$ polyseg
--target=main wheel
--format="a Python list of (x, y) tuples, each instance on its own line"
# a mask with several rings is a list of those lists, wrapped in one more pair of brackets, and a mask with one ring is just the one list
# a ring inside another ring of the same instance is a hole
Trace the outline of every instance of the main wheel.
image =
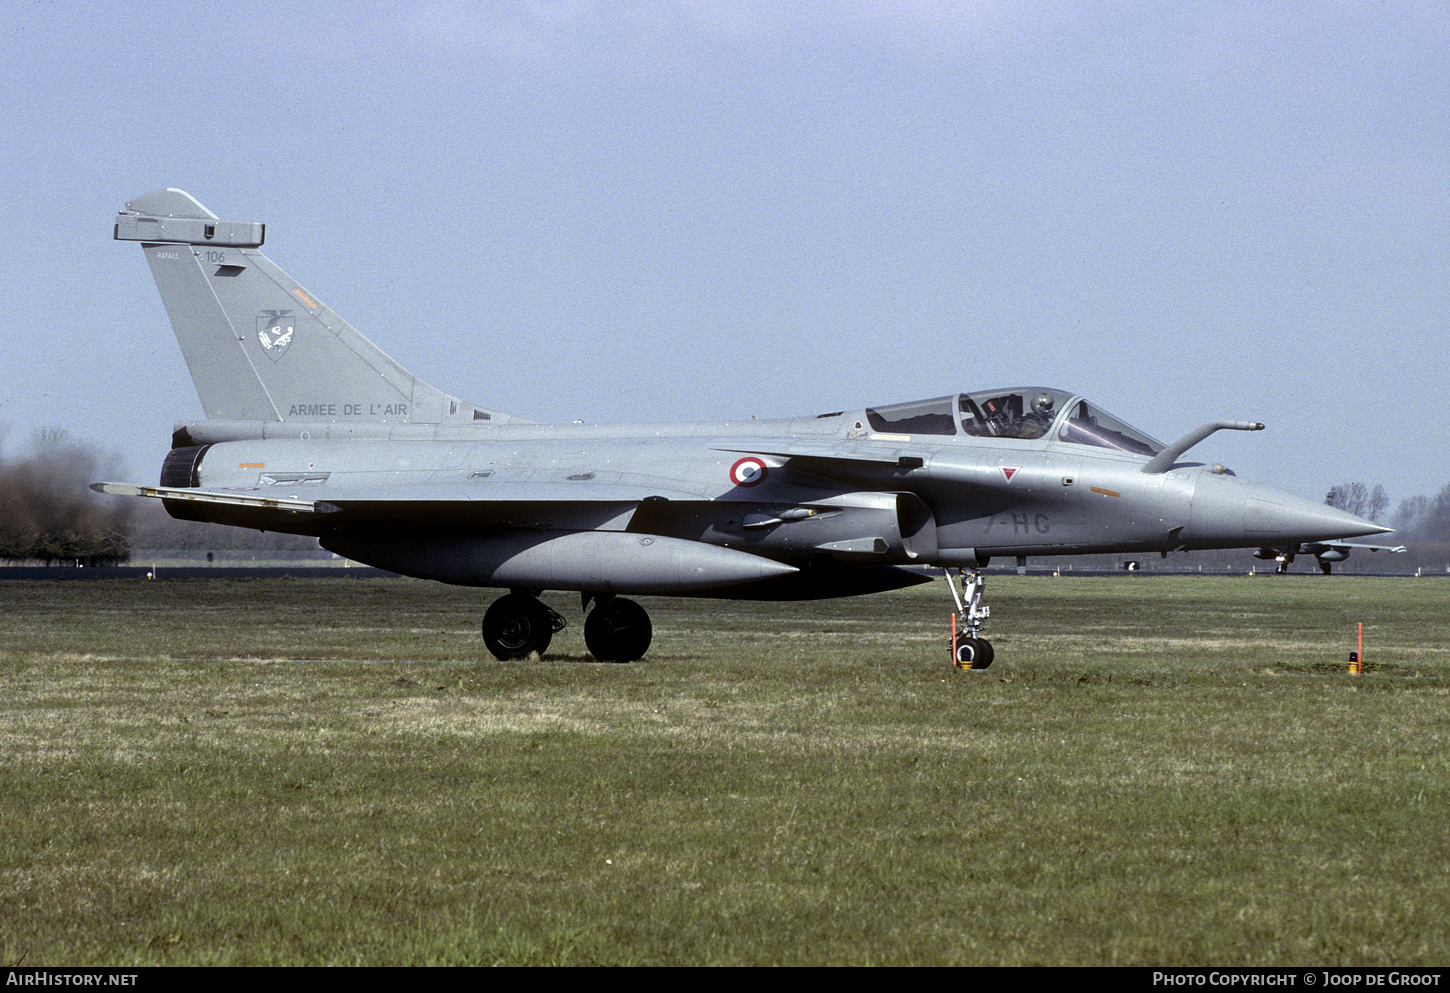
[(632, 600), (618, 598), (609, 598), (599, 602), (587, 617), (584, 630), (585, 641), (590, 652), (599, 660), (625, 663), (634, 661), (642, 657), (648, 649), (652, 640), (652, 625), (646, 611)]
[(498, 659), (504, 661), (524, 658), (533, 653), (543, 654), (550, 644), (554, 630), (553, 618), (549, 610), (534, 597), (520, 593), (511, 593), (497, 599), (485, 613), (482, 624), (482, 634), (489, 651)]

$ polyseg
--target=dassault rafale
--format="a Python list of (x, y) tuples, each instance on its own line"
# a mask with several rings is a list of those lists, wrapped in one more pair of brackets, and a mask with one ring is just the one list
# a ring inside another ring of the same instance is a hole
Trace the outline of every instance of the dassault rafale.
[(1314, 555), (1322, 573), (1329, 576), (1332, 572), (1332, 563), (1345, 561), (1354, 549), (1358, 549), (1373, 552), (1405, 553), (1408, 549), (1405, 545), (1389, 546), (1339, 541), (1323, 541), (1319, 542), (1306, 542), (1274, 547), (1263, 547), (1254, 552), (1254, 557), (1263, 560), (1276, 560), (1276, 574), (1285, 574), (1297, 555)]
[(264, 224), (222, 221), (184, 191), (164, 188), (134, 199), (116, 216), (114, 239), (141, 243), (201, 402), (206, 419), (176, 423), (157, 486), (97, 482), (101, 492), (159, 498), (174, 518), (314, 536), (325, 550), (396, 573), (454, 584), (505, 589), (482, 617), (487, 649), (502, 660), (544, 653), (565, 619), (538, 598), (546, 590), (581, 594), (586, 646), (598, 660), (633, 661), (649, 650), (653, 631), (647, 612), (626, 594), (768, 600), (828, 598), (880, 592), (931, 581), (931, 568), (945, 573), (954, 601), (952, 652), (957, 665), (982, 669), (993, 661), (980, 569), (993, 557), (1241, 548), (1302, 545), (1390, 530), (1336, 509), (1246, 481), (1220, 465), (1184, 461), (1185, 453), (1219, 429), (1258, 431), (1262, 423), (1217, 419), (1166, 445), (1074, 392), (1035, 386), (984, 390), (789, 419), (635, 425), (541, 424), (464, 401), (416, 378), (263, 255)]

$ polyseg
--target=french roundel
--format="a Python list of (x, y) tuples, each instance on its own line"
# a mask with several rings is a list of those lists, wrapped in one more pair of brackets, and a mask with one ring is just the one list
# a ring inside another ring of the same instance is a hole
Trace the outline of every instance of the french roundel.
[(757, 485), (766, 478), (768, 468), (765, 462), (757, 457), (750, 456), (741, 459), (734, 463), (729, 472), (730, 478), (735, 485), (747, 487)]

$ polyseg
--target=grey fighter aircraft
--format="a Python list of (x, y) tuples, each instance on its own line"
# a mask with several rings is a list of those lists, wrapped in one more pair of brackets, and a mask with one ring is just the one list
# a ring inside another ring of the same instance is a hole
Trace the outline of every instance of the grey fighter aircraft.
[(1275, 547), (1262, 547), (1254, 553), (1255, 558), (1276, 561), (1276, 574), (1285, 574), (1297, 555), (1314, 555), (1323, 574), (1329, 576), (1332, 572), (1332, 563), (1345, 561), (1354, 549), (1376, 552), (1405, 553), (1408, 549), (1405, 545), (1390, 546), (1339, 541), (1323, 541), (1298, 543)]
[(102, 492), (158, 498), (175, 518), (315, 536), (325, 549), (385, 569), (448, 583), (507, 589), (483, 615), (483, 637), (501, 660), (545, 652), (564, 619), (537, 599), (546, 590), (578, 591), (587, 613), (583, 637), (600, 660), (631, 661), (647, 652), (653, 632), (645, 610), (622, 594), (653, 594), (761, 600), (829, 598), (882, 591), (930, 581), (917, 566), (943, 569), (956, 602), (953, 649), (957, 664), (984, 667), (992, 660), (979, 569), (993, 557), (1289, 545), (1387, 531), (1352, 515), (1243, 480), (1221, 466), (1183, 461), (1184, 453), (1218, 429), (1260, 430), (1258, 422), (1213, 421), (1165, 445), (1073, 392), (1037, 387), (986, 390), (782, 420), (609, 426), (537, 424), (461, 400), (417, 379), (263, 255), (264, 225), (221, 220), (185, 192), (165, 188), (134, 199), (117, 216), (113, 237), (142, 244), (207, 418), (176, 424), (157, 486), (97, 483)]

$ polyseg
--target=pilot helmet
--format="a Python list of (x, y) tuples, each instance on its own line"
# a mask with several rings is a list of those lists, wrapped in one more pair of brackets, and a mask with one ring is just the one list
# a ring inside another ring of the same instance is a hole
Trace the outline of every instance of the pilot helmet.
[(1055, 401), (1051, 394), (1045, 392), (1041, 392), (1034, 396), (1031, 402), (1031, 408), (1034, 413), (1046, 417), (1052, 416)]

